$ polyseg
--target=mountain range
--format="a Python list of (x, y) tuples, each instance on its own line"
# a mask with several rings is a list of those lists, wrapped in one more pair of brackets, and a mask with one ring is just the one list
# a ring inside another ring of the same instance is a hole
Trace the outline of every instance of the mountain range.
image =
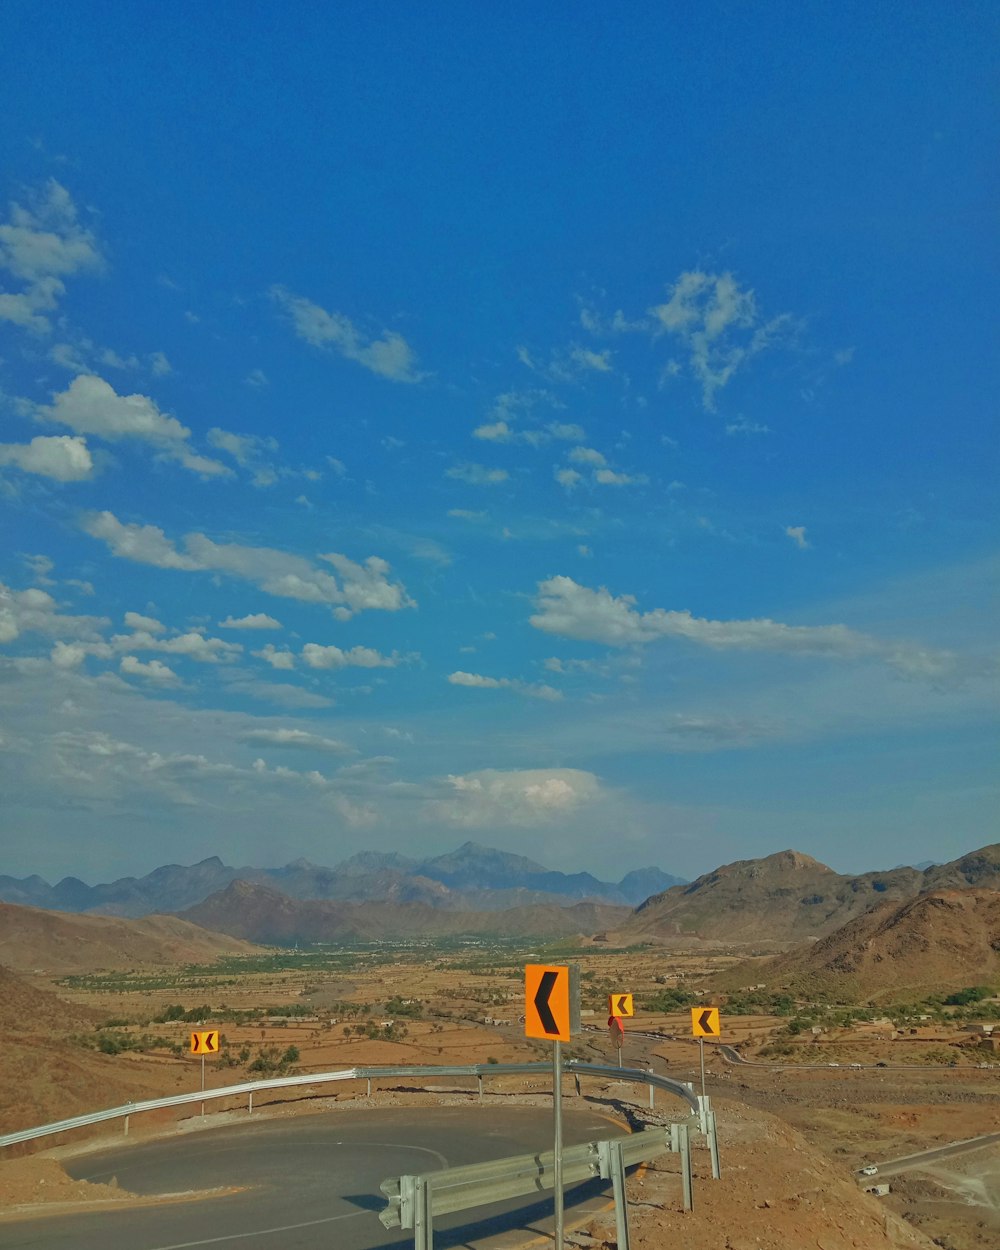
[(424, 904), (430, 908), (463, 911), (497, 911), (534, 905), (565, 906), (586, 900), (631, 908), (652, 894), (684, 881), (655, 867), (633, 870), (616, 883), (605, 882), (587, 873), (565, 873), (546, 868), (525, 857), (468, 842), (453, 852), (419, 861), (394, 853), (362, 852), (329, 869), (300, 858), (279, 868), (230, 867), (215, 855), (190, 866), (165, 865), (140, 878), (128, 877), (93, 886), (69, 876), (52, 885), (37, 875), (22, 879), (0, 875), (0, 901), (52, 910), (133, 917), (189, 909), (238, 880), (255, 883), (295, 899)]
[(733, 985), (764, 981), (770, 989), (806, 990), (811, 996), (829, 991), (842, 999), (892, 999), (979, 984), (996, 986), (1000, 981), (1000, 890), (971, 886), (960, 889), (936, 888), (901, 902), (888, 902), (852, 920), (818, 942), (802, 944), (777, 957), (732, 969), (724, 979)]
[(737, 861), (700, 876), (691, 883), (674, 886), (645, 900), (615, 933), (615, 940), (626, 942), (687, 940), (694, 939), (721, 942), (788, 944), (826, 936), (857, 917), (886, 902), (902, 902), (934, 889), (1000, 888), (1000, 844), (992, 844), (945, 864), (934, 864), (923, 870), (905, 867), (853, 876), (840, 874), (809, 856), (789, 850), (758, 859)]
[(437, 908), (422, 902), (348, 901), (325, 899), (296, 899), (255, 882), (234, 879), (227, 888), (181, 913), (181, 918), (203, 928), (264, 944), (290, 945), (294, 942), (378, 941), (385, 939), (415, 939), (465, 935), (551, 939), (584, 936), (619, 925), (631, 914), (630, 909), (586, 900), (553, 907), (551, 902), (476, 911)]

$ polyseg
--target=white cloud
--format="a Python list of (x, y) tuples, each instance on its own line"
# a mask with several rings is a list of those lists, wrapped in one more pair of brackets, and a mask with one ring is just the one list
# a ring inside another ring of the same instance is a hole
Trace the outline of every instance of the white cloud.
[(646, 484), (649, 478), (645, 475), (632, 475), (607, 468), (598, 468), (593, 475), (593, 481), (600, 485), (613, 485), (613, 486)]
[(597, 450), (589, 447), (574, 447), (568, 454), (571, 461), (575, 463), (601, 467), (607, 464), (605, 456)]
[(801, 550), (809, 549), (810, 545), (806, 537), (806, 527), (802, 526), (787, 526), (784, 530), (785, 535), (794, 542), (797, 547)]
[(701, 386), (704, 408), (714, 410), (716, 393), (726, 386), (736, 372), (790, 328), (791, 318), (785, 314), (763, 323), (758, 310), (754, 290), (741, 287), (731, 273), (711, 274), (700, 271), (689, 271), (681, 274), (670, 289), (668, 301), (650, 310), (661, 333), (668, 333), (682, 340), (688, 349), (688, 364)]
[(479, 689), (508, 689), (527, 697), (548, 701), (557, 701), (562, 699), (562, 693), (548, 685), (527, 683), (517, 679), (492, 677), (460, 671), (450, 673), (447, 679), (450, 684)]
[(0, 444), (0, 465), (11, 464), (25, 472), (64, 482), (86, 480), (93, 476), (93, 461), (84, 437), (64, 436), (37, 436), (27, 444)]
[(598, 801), (602, 796), (600, 784), (595, 774), (577, 769), (500, 770), (486, 769), (459, 775), (449, 775), (444, 780), (446, 795), (434, 808), (435, 814), (455, 824), (463, 826), (494, 825), (531, 825), (569, 816), (582, 807)]
[(267, 644), (260, 650), (251, 653), (256, 657), (263, 660), (276, 670), (292, 670), (295, 666), (295, 656), (290, 650), (278, 650), (273, 644)]
[(395, 667), (401, 661), (397, 655), (386, 656), (373, 649), (359, 646), (345, 650), (333, 645), (329, 646), (307, 642), (302, 649), (302, 658), (309, 667), (315, 669), (338, 669), (351, 666), (365, 668)]
[(202, 567), (198, 562), (179, 552), (159, 527), (131, 523), (123, 524), (109, 511), (88, 515), (81, 524), (86, 533), (105, 542), (116, 556), (157, 567), (187, 570), (195, 570)]
[(191, 532), (184, 537), (186, 552), (181, 552), (159, 527), (120, 522), (113, 514), (107, 511), (86, 516), (82, 526), (88, 534), (105, 542), (115, 555), (158, 567), (222, 573), (248, 581), (274, 596), (334, 606), (336, 615), (343, 619), (366, 609), (393, 611), (416, 606), (400, 584), (388, 580), (390, 565), (379, 557), (371, 556), (360, 564), (339, 553), (322, 553), (319, 558), (333, 565), (341, 580), (311, 564), (307, 559), (271, 548), (217, 543), (201, 532)]
[(119, 395), (111, 385), (96, 375), (84, 374), (75, 378), (66, 391), (54, 394), (52, 405), (36, 405), (35, 416), (39, 420), (68, 426), (79, 434), (89, 434), (112, 442), (133, 439), (150, 444), (163, 456), (203, 476), (223, 476), (232, 472), (220, 463), (194, 453), (189, 446), (190, 430), (175, 418), (163, 413), (152, 399), (141, 394)]
[(264, 487), (273, 485), (279, 478), (295, 475), (293, 470), (276, 466), (265, 457), (278, 451), (278, 443), (273, 437), (262, 437), (250, 434), (240, 434), (213, 427), (208, 434), (208, 441), (215, 448), (231, 456), (238, 465), (252, 474), (252, 481), (255, 486)]
[(25, 633), (39, 633), (50, 637), (99, 640), (99, 630), (109, 623), (105, 617), (77, 616), (59, 613), (56, 600), (47, 592), (36, 587), (16, 591), (0, 581), (0, 644), (13, 641)]
[(856, 660), (868, 658), (881, 660), (908, 676), (943, 676), (955, 671), (956, 661), (952, 653), (922, 648), (914, 645), (881, 640), (842, 625), (793, 626), (765, 618), (723, 621), (695, 617), (688, 611), (652, 610), (644, 613), (637, 610), (634, 595), (612, 596), (604, 586), (594, 591), (562, 575), (539, 583), (536, 605), (539, 611), (529, 619), (533, 627), (554, 635), (618, 646), (639, 645), (666, 638), (679, 639), (716, 650), (747, 650)]
[(488, 441), (509, 441), (513, 435), (513, 431), (506, 421), (502, 420), (484, 424), (473, 430), (473, 437)]
[(129, 635), (114, 635), (110, 641), (116, 651), (151, 651), (183, 656), (199, 662), (216, 664), (233, 662), (243, 650), (240, 644), (232, 643), (216, 638), (207, 637), (194, 631), (168, 638), (156, 637), (148, 631), (139, 630)]
[(341, 741), (323, 737), (303, 730), (286, 728), (276, 729), (255, 729), (249, 730), (240, 735), (241, 741), (250, 745), (265, 745), (273, 747), (311, 750), (315, 750), (335, 754), (354, 754), (354, 748)]
[(297, 336), (316, 347), (329, 347), (377, 375), (399, 382), (416, 383), (426, 376), (416, 370), (416, 355), (404, 338), (396, 332), (384, 331), (380, 337), (369, 337), (344, 314), (330, 311), (277, 285), (271, 289), (272, 298), (289, 314)]
[(547, 362), (536, 358), (526, 346), (521, 345), (516, 350), (517, 359), (533, 372), (550, 381), (560, 383), (571, 383), (590, 372), (608, 373), (613, 370), (612, 355), (609, 350), (595, 351), (573, 343), (568, 349), (551, 351)]
[(244, 379), (244, 383), (255, 388), (260, 388), (269, 385), (269, 380), (263, 370), (258, 367), (251, 370), (249, 374)]
[(80, 225), (72, 198), (58, 182), (50, 178), (42, 192), (32, 197), (27, 207), (15, 202), (11, 203), (7, 220), (0, 224), (0, 268), (25, 285), (21, 291), (0, 292), (0, 318), (37, 333), (47, 333), (51, 327), (45, 313), (54, 311), (66, 289), (62, 279), (78, 272), (99, 267), (101, 259), (94, 235)]
[(176, 683), (178, 679), (177, 674), (166, 665), (155, 659), (146, 663), (131, 655), (124, 655), (120, 662), (120, 671), (127, 676), (135, 676), (151, 681), (166, 684)]
[(571, 490), (579, 484), (582, 480), (582, 475), (577, 471), (571, 468), (566, 467), (562, 468), (554, 468), (554, 475), (557, 482), (568, 490)]
[(450, 468), (446, 472), (447, 477), (465, 482), (471, 485), (494, 485), (505, 481), (509, 478), (509, 474), (506, 470), (498, 468), (491, 469), (476, 463), (467, 463)]
[(130, 629), (155, 634), (164, 633), (166, 628), (159, 620), (133, 611), (127, 611), (124, 615), (124, 624)]
[(172, 372), (172, 366), (165, 354), (161, 351), (156, 351), (149, 356), (149, 364), (150, 370), (153, 376), (160, 377), (168, 375)]
[(220, 628), (244, 630), (270, 630), (283, 628), (280, 622), (268, 615), (263, 613), (249, 614), (239, 619), (230, 616), (218, 623)]
[(725, 431), (728, 436), (740, 435), (749, 436), (768, 434), (772, 432), (768, 425), (750, 421), (742, 417), (738, 421), (726, 424)]
[(477, 511), (458, 508), (453, 509), (449, 509), (447, 513), (448, 517), (476, 522), (484, 521), (488, 519), (488, 513), (484, 511)]

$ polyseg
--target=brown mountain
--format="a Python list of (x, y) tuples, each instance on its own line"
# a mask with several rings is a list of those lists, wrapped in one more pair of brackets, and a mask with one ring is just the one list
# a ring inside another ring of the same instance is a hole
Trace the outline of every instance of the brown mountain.
[[(971, 888), (931, 890), (905, 902), (885, 904), (853, 920), (826, 937), (763, 963), (755, 960), (750, 974), (753, 981), (765, 980), (769, 988), (792, 987), (808, 993), (827, 992), (873, 999), (901, 998), (913, 993), (953, 990), (976, 984), (1000, 985), (1000, 891)], [(730, 975), (738, 983), (737, 968)]]
[(723, 942), (790, 943), (824, 936), (884, 902), (901, 902), (931, 888), (1000, 887), (1000, 843), (922, 871), (907, 866), (855, 876), (841, 875), (811, 857), (789, 850), (756, 860), (746, 860), (723, 866), (687, 885), (676, 886), (645, 901), (615, 936), (623, 941), (664, 941), (692, 937)]
[(90, 1030), (103, 1015), (87, 1007), (65, 1001), (52, 992), (37, 988), (8, 968), (0, 965), (0, 1038), (24, 1035), (43, 1035), (53, 1031), (60, 1033), (75, 1029)]
[(594, 903), (578, 903), (572, 906), (534, 905), (484, 912), (444, 910), (421, 903), (351, 902), (328, 900), (297, 900), (258, 884), (237, 880), (221, 891), (182, 913), (183, 918), (208, 928), (257, 942), (280, 944), (345, 940), (374, 941), (383, 939), (446, 936), (466, 934), (494, 936), (568, 937), (619, 925), (629, 914), (626, 908)]
[(152, 916), (134, 920), (57, 912), (0, 903), (0, 962), (19, 972), (73, 973), (125, 968), (147, 964), (173, 964), (212, 959), (223, 953), (248, 952), (253, 948), (231, 936), (210, 932), (174, 916)]

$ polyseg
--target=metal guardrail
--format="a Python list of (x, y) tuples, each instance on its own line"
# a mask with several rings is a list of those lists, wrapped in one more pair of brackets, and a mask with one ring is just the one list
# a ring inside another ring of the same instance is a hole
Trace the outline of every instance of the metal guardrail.
[[(548, 1152), (512, 1157), (416, 1176), (406, 1175), (385, 1180), (380, 1187), (389, 1204), (378, 1216), (384, 1227), (414, 1230), (414, 1250), (432, 1250), (434, 1217), (552, 1190), (555, 1184), (554, 1153)], [(624, 1182), (625, 1169), (673, 1150), (681, 1155), (683, 1209), (692, 1210), (692, 1174), (688, 1125), (675, 1123), (668, 1129), (647, 1129), (626, 1138), (591, 1142), (562, 1150), (562, 1183), (572, 1185), (598, 1177), (612, 1180), (615, 1200), (618, 1250), (628, 1250), (629, 1238)]]
[[(144, 1112), (247, 1095), (251, 1112), (255, 1093), (275, 1089), (307, 1086), (354, 1079), (373, 1080), (420, 1077), (477, 1077), (482, 1090), (482, 1079), (491, 1075), (550, 1075), (553, 1067), (547, 1062), (524, 1064), (485, 1064), (450, 1066), (357, 1067), (334, 1072), (279, 1077), (130, 1103), (11, 1133), (0, 1135), (1, 1148), (116, 1119), (123, 1119)], [(569, 1060), (565, 1069), (573, 1073), (628, 1081), (649, 1085), (651, 1105), (654, 1087), (684, 1099), (695, 1113), (700, 1113), (698, 1098), (687, 1084), (647, 1071)]]

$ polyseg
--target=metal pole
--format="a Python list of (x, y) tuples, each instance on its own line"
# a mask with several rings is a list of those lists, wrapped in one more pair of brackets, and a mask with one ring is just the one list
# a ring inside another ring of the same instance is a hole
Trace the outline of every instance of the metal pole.
[(705, 1063), (704, 1052), (704, 1039), (699, 1037), (700, 1066), (701, 1078), (701, 1090), (703, 1097), (706, 1093)]
[(554, 1164), (553, 1168), (554, 1186), (555, 1239), (554, 1250), (564, 1250), (564, 1218), (562, 1164), (562, 1125), (561, 1102), (562, 1068), (562, 1051), (561, 1042), (557, 1040), (553, 1044), (553, 1108), (554, 1130)]
[(249, 1093), (248, 1108), (248, 1114), (252, 1114), (253, 1110), (253, 1092), (252, 1089)]
[(716, 1118), (714, 1110), (709, 1110), (707, 1114), (708, 1142), (710, 1153), (712, 1177), (716, 1179), (721, 1179), (721, 1171), (717, 1137)]
[(677, 1132), (681, 1166), (683, 1211), (691, 1211), (693, 1207), (693, 1182), (689, 1132), (687, 1124), (682, 1123), (677, 1125), (678, 1133)]
[(630, 1245), (627, 1202), (625, 1190), (625, 1173), (621, 1141), (613, 1141), (609, 1144), (611, 1148), (611, 1168), (616, 1217), (617, 1246), (619, 1250), (630, 1250)]
[[(203, 1053), (201, 1057), (201, 1090), (203, 1094), (205, 1090), (205, 1057)], [(205, 1102), (203, 1101), (201, 1105), (201, 1115), (203, 1119), (205, 1115)]]
[(428, 1180), (424, 1177), (419, 1177), (415, 1179), (414, 1192), (414, 1250), (433, 1250), (433, 1240), (432, 1211)]

